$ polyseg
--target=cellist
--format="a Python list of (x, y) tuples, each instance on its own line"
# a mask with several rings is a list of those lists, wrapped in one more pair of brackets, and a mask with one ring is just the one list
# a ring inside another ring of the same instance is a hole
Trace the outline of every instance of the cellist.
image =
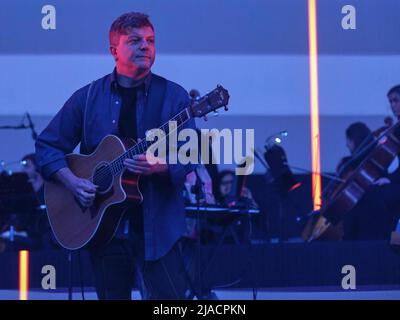
[[(387, 240), (395, 227), (400, 216), (400, 201), (398, 201), (400, 194), (400, 170), (398, 167), (394, 172), (376, 180), (374, 184), (364, 195), (354, 208), (344, 216), (343, 225), (343, 240)], [(339, 170), (352, 170), (357, 166), (368, 153), (368, 148), (363, 148), (366, 149), (365, 155), (361, 153), (354, 160), (354, 155), (360, 148), (360, 141), (364, 141), (363, 145), (368, 145), (369, 141), (372, 141), (374, 134), (365, 124), (359, 122), (351, 124), (346, 131), (346, 143), (352, 156), (341, 162), (338, 167)], [(387, 95), (394, 116), (398, 119), (400, 118), (400, 85), (390, 89)], [(365, 140), (359, 139), (363, 136)]]

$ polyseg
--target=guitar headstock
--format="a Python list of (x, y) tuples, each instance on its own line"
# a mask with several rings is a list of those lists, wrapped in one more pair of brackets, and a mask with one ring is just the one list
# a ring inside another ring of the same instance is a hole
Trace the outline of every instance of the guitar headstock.
[(194, 101), (189, 108), (193, 117), (202, 117), (206, 116), (210, 112), (216, 111), (220, 108), (224, 107), (226, 111), (228, 110), (227, 106), (229, 101), (229, 94), (227, 90), (220, 85), (218, 85), (215, 89), (202, 97)]

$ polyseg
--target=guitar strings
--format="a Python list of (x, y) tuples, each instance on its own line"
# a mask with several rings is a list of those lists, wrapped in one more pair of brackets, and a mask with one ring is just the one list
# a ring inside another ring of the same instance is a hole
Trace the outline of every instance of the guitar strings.
[[(114, 169), (116, 168), (115, 174), (117, 174), (123, 170), (124, 169), (123, 160), (130, 156), (131, 154), (134, 155), (140, 154), (146, 152), (148, 148), (148, 144), (152, 145), (151, 141), (148, 141), (144, 139), (138, 143), (134, 146), (129, 149), (123, 154), (113, 161), (112, 160), (111, 165)], [(182, 125), (184, 123), (189, 119), (189, 117), (185, 118), (182, 118), (182, 116), (186, 110), (187, 109), (184, 109), (171, 120), (178, 120), (178, 127)], [(166, 131), (165, 128), (168, 124), (168, 122), (166, 122), (158, 129), (165, 129), (162, 131)], [(143, 147), (143, 143), (147, 145)], [(164, 139), (160, 139), (161, 142)], [(155, 142), (154, 143), (158, 142), (158, 140)], [(168, 136), (170, 133), (169, 131)], [(141, 149), (142, 146), (143, 148)]]
[[(101, 184), (109, 174), (108, 172), (108, 168), (111, 168), (111, 173), (113, 177), (121, 172), (126, 167), (122, 164), (125, 159), (131, 155), (135, 155), (140, 154), (146, 152), (148, 148), (148, 144), (152, 145), (153, 143), (157, 143), (162, 141), (173, 132), (179, 127), (188, 121), (190, 118), (189, 111), (185, 108), (173, 118), (167, 122), (162, 125), (159, 129), (163, 130), (170, 123), (168, 122), (176, 120), (178, 124), (176, 128), (171, 131), (165, 136), (163, 138), (152, 143), (144, 139), (127, 150), (120, 156), (109, 163), (107, 166), (100, 169), (96, 172), (93, 178), (97, 180)], [(186, 112), (186, 117), (182, 118), (182, 117)], [(143, 145), (146, 144), (146, 146)]]
[[(123, 154), (109, 163), (109, 168), (110, 166), (112, 171), (113, 169), (113, 175), (118, 174), (124, 167), (122, 163), (121, 162), (126, 158), (126, 154), (130, 154), (134, 155), (144, 153), (148, 147), (147, 144), (151, 142), (144, 139), (142, 140), (129, 149)], [(182, 115), (186, 110), (187, 109), (184, 109), (172, 119), (174, 120), (178, 117), (181, 122), (179, 126), (188, 120), (189, 118), (184, 120), (183, 122)], [(102, 168), (97, 172), (96, 176), (100, 175), (100, 179), (105, 175), (107, 175), (107, 172), (105, 172), (106, 168)], [(166, 126), (169, 122), (165, 122), (160, 128), (161, 129)], [(146, 146), (144, 148), (143, 145), (145, 142)], [(142, 150), (139, 149), (142, 148)]]

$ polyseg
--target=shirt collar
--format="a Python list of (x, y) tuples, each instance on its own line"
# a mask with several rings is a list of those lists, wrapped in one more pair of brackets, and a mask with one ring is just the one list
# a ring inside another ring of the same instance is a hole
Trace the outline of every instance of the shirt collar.
[[(110, 79), (111, 87), (115, 90), (118, 84), (117, 81), (117, 74), (116, 69), (115, 67), (113, 71), (110, 75)], [(148, 92), (151, 82), (152, 74), (151, 70), (143, 80), (145, 89), (146, 96)]]

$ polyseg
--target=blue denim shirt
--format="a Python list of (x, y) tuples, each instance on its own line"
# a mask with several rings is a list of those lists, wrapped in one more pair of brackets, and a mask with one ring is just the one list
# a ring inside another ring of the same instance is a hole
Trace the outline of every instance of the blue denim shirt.
[[(120, 109), (122, 101), (116, 86), (116, 69), (111, 73), (76, 91), (68, 100), (39, 136), (36, 142), (36, 153), (38, 164), (45, 179), (49, 179), (52, 175), (60, 169), (67, 166), (65, 154), (72, 152), (80, 142), (80, 151), (83, 155), (92, 153), (103, 138), (109, 134), (118, 135), (118, 122)], [(145, 260), (155, 260), (164, 256), (185, 231), (184, 207), (182, 192), (186, 175), (194, 169), (194, 165), (169, 164), (169, 170), (168, 175), (160, 175), (156, 174), (142, 178), (140, 186), (144, 198), (143, 205), (145, 252)], [(136, 113), (138, 137), (145, 137), (145, 131), (160, 126), (190, 104), (188, 93), (180, 86), (167, 80), (166, 90), (161, 115), (152, 113), (152, 106), (147, 104), (148, 93), (151, 88), (152, 78), (156, 76), (150, 73), (145, 79), (141, 90), (137, 90), (137, 100)], [(191, 119), (179, 129), (195, 127), (194, 120)]]

